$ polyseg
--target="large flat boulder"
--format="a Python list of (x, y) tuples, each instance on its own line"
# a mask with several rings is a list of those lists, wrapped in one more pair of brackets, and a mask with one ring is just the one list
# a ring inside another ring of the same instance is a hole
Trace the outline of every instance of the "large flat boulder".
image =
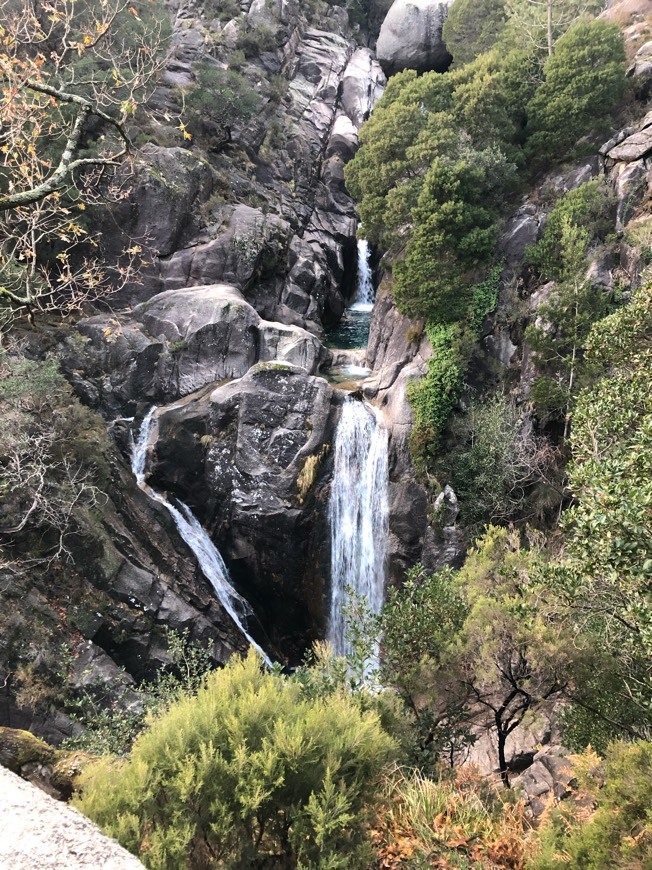
[(0, 865), (7, 870), (76, 870), (81, 867), (90, 870), (142, 870), (143, 866), (139, 860), (124, 849), (115, 841), (105, 836), (95, 824), (76, 810), (54, 799), (8, 770), (0, 766)]
[(317, 337), (296, 325), (287, 325), (263, 320), (238, 289), (227, 283), (166, 291), (135, 307), (129, 316), (99, 315), (80, 322), (77, 329), (88, 341), (86, 348), (65, 361), (79, 394), (89, 403), (110, 413), (132, 413), (143, 400), (155, 403), (168, 402), (190, 394), (210, 384), (241, 377), (256, 363), (277, 361), (290, 363), (313, 375), (328, 354)]

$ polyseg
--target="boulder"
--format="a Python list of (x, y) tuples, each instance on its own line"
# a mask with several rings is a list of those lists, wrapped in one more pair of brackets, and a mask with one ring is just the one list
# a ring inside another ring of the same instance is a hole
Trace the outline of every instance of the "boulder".
[(644, 160), (638, 160), (630, 163), (616, 164), (611, 174), (617, 199), (616, 228), (617, 232), (622, 232), (628, 222), (634, 215), (638, 206), (643, 199), (648, 189), (650, 177), (649, 171)]
[(611, 162), (633, 162), (646, 158), (652, 151), (652, 112), (648, 112), (635, 131), (605, 152), (605, 145), (601, 150)]
[(648, 99), (652, 90), (652, 41), (648, 41), (639, 48), (632, 63), (627, 72), (627, 76), (633, 79), (636, 95), (639, 100), (644, 100)]
[(297, 326), (288, 326), (263, 320), (235, 286), (224, 284), (166, 291), (135, 307), (129, 316), (118, 317), (99, 315), (80, 322), (77, 328), (89, 341), (87, 347), (67, 359), (65, 363), (78, 392), (91, 404), (111, 413), (132, 413), (140, 402), (160, 403), (188, 395), (209, 384), (241, 377), (257, 362), (286, 361), (315, 374), (327, 353), (316, 336)]
[(535, 206), (527, 202), (508, 222), (499, 239), (498, 247), (505, 260), (505, 267), (509, 275), (520, 272), (526, 248), (537, 242), (541, 231), (542, 220)]
[(539, 819), (547, 808), (571, 796), (574, 774), (572, 761), (562, 746), (547, 746), (536, 753), (532, 763), (520, 776), (513, 778), (511, 785), (516, 792), (520, 792), (525, 799), (530, 816), (534, 819)]
[(327, 528), (325, 486), (336, 415), (334, 392), (327, 382), (287, 363), (263, 362), (253, 367), (244, 377), (161, 410), (152, 473), (152, 484), (175, 494), (192, 507), (206, 528), (215, 529), (214, 538), (236, 583), (256, 611), (274, 646), (280, 647), (290, 658), (299, 657), (301, 648), (324, 632), (325, 610), (323, 578), (328, 575)]
[(0, 865), (11, 870), (52, 870), (86, 868), (94, 870), (101, 867), (107, 870), (142, 870), (143, 866), (139, 860), (124, 849), (115, 841), (105, 836), (93, 822), (76, 810), (54, 799), (4, 768), (0, 768)]
[(450, 0), (395, 0), (382, 24), (377, 43), (376, 53), (381, 66), (388, 76), (405, 69), (412, 69), (422, 72), (431, 70), (446, 71), (452, 59), (443, 41), (442, 30), (449, 10)]

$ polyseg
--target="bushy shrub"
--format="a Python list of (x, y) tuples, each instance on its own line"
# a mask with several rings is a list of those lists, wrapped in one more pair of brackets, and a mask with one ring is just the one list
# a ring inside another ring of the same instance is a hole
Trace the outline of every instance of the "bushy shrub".
[(615, 203), (613, 193), (604, 180), (596, 179), (585, 183), (561, 197), (556, 203), (550, 213), (541, 239), (526, 251), (526, 263), (536, 269), (543, 280), (561, 281), (566, 277), (567, 267), (563, 248), (564, 234), (569, 228), (581, 228), (586, 234), (585, 252), (589, 244), (596, 239), (604, 238), (613, 227), (615, 218)]
[(275, 33), (270, 27), (264, 24), (256, 24), (251, 26), (247, 26), (239, 33), (236, 44), (236, 49), (243, 51), (246, 58), (258, 57), (262, 53), (274, 50), (277, 46)]
[(382, 820), (378, 834), (382, 866), (418, 868), (434, 867), (477, 868), (509, 867), (513, 870), (523, 870), (528, 847), (526, 842), (527, 824), (523, 803), (511, 800), (509, 794), (470, 768), (459, 768), (453, 776), (430, 779), (417, 772), (397, 771), (388, 777), (384, 790), (388, 809)]
[(208, 63), (200, 62), (193, 69), (198, 85), (187, 94), (186, 101), (191, 130), (199, 129), (207, 134), (212, 134), (218, 138), (217, 144), (230, 139), (231, 128), (251, 117), (260, 105), (260, 98), (243, 75), (235, 70), (224, 70)]
[(428, 326), (427, 333), (433, 349), (433, 355), (428, 361), (428, 369), (426, 375), (419, 380), (410, 384), (408, 394), (414, 417), (410, 445), (412, 455), (417, 464), (423, 467), (431, 460), (438, 447), (441, 434), (448, 418), (458, 400), (461, 389), (464, 364), (459, 348), (460, 330), (458, 325)]
[(598, 806), (593, 813), (574, 811), (572, 805), (562, 806), (549, 816), (539, 834), (539, 853), (528, 866), (533, 870), (561, 870), (566, 867), (581, 870), (602, 870), (606, 868), (644, 868), (652, 866), (652, 775), (652, 742), (639, 742), (633, 744), (619, 743), (612, 745), (607, 751), (604, 763), (591, 750), (575, 760), (575, 771), (585, 796), (594, 800)]
[(233, 660), (224, 670), (211, 674), (197, 696), (178, 701), (139, 738), (127, 762), (105, 761), (86, 773), (78, 806), (152, 868), (245, 867), (266, 859), (290, 866), (330, 868), (371, 865), (366, 843), (367, 823), (374, 808), (379, 774), (393, 751), (393, 741), (383, 732), (376, 714), (362, 711), (350, 697), (337, 692), (324, 699), (303, 697), (301, 682), (262, 670), (253, 651), (246, 660)]

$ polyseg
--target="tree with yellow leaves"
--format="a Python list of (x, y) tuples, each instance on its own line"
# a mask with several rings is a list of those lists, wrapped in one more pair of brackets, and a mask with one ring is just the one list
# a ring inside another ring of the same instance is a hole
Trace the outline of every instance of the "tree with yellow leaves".
[(114, 272), (100, 265), (96, 255), (97, 241), (89, 233), (83, 215), (88, 206), (128, 195), (116, 171), (133, 153), (130, 132), (138, 113), (146, 112), (146, 103), (165, 61), (165, 47), (170, 29), (165, 10), (152, 0), (0, 0), (0, 315), (5, 326), (23, 314), (31, 319), (36, 311), (65, 311), (78, 308), (83, 302), (103, 296), (133, 276), (140, 249), (134, 244)]

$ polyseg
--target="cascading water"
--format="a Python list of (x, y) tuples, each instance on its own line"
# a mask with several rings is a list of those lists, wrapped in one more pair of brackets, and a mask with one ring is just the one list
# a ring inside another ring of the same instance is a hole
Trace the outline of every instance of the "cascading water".
[(359, 239), (357, 245), (357, 261), (358, 275), (355, 295), (353, 304), (350, 310), (364, 312), (371, 312), (375, 299), (375, 293), (372, 270), (370, 264), (370, 252), (368, 243), (366, 239)]
[[(350, 398), (345, 401), (336, 434), (334, 468), (329, 509), (331, 536), (331, 564), (332, 584), (329, 639), (337, 656), (351, 653), (344, 610), (347, 600), (347, 587), (364, 600), (373, 614), (379, 613), (383, 603), (388, 525), (388, 433), (379, 423), (373, 411), (362, 402)], [(377, 652), (369, 664), (372, 669), (377, 663)]]
[(186, 505), (179, 501), (181, 511), (146, 483), (147, 451), (157, 411), (153, 406), (143, 420), (138, 437), (133, 446), (132, 457), (132, 469), (139, 487), (153, 500), (162, 505), (171, 515), (179, 533), (194, 554), (204, 575), (211, 585), (219, 601), (244, 637), (255, 649), (268, 666), (272, 667), (272, 662), (262, 648), (258, 645), (247, 631), (244, 621), (252, 612), (250, 605), (231, 585), (228, 570), (219, 552), (197, 519)]

